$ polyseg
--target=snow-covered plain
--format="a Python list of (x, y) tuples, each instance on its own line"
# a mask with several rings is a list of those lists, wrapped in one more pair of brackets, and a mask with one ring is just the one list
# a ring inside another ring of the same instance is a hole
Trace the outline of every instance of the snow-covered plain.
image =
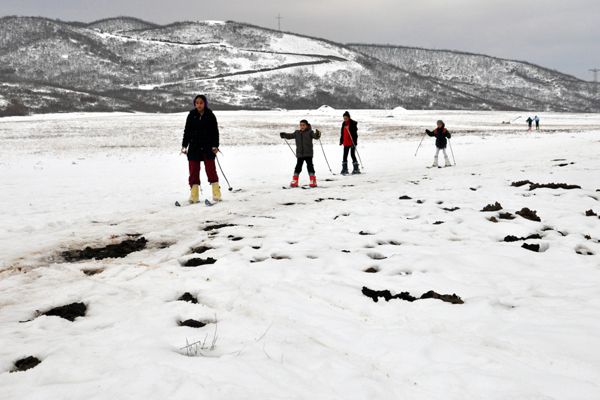
[[(323, 109), (308, 111), (250, 112), (217, 112), (222, 132), (221, 163), (236, 192), (228, 192), (223, 179), (224, 202), (210, 208), (200, 205), (175, 208), (173, 202), (187, 199), (186, 160), (178, 155), (185, 114), (72, 114), (0, 119), (0, 341), (0, 399), (250, 399), (600, 399), (600, 218), (584, 214), (591, 209), (600, 214), (600, 114), (542, 114), (542, 132), (527, 133), (524, 126), (525, 113), (508, 113), (360, 110), (351, 112), (359, 122), (359, 148), (366, 174), (347, 177), (330, 175), (319, 146), (314, 160), (320, 185), (316, 190), (282, 190), (291, 177), (294, 158), (277, 133), (293, 130), (302, 117), (324, 132), (323, 145), (336, 174), (340, 170), (341, 150), (337, 145), (342, 110)], [(148, 239), (147, 248), (123, 258), (66, 263), (60, 252), (117, 243), (136, 233)], [(457, 166), (431, 170), (434, 142), (427, 137), (417, 156), (413, 156), (425, 128), (432, 128), (440, 116), (448, 122)], [(451, 304), (436, 300), (374, 302), (360, 292), (365, 287), (397, 293), (405, 291), (417, 297), (430, 290), (460, 296), (465, 304)], [(523, 219), (488, 221), (500, 213), (479, 211), (496, 200), (512, 214), (524, 207), (537, 210), (541, 223)], [(76, 301), (88, 305), (87, 315), (72, 321), (36, 314)], [(182, 348), (188, 342), (212, 338), (217, 329), (216, 348), (190, 358)], [(582, 186), (575, 190), (511, 187), (511, 182), (526, 179), (540, 183), (560, 182)], [(540, 254), (521, 248), (522, 241), (503, 243), (505, 235), (526, 236), (536, 233), (543, 238), (524, 242), (542, 246)], [(43, 361), (26, 372), (9, 373), (16, 360), (32, 355)], [(182, 263), (193, 257), (217, 259), (214, 265), (183, 267)], [(200, 329), (178, 326), (178, 322), (189, 319), (210, 322)], [(176, 301), (185, 291), (197, 297), (199, 304)], [(235, 225), (207, 232), (203, 229), (214, 224)], [(198, 245), (211, 248), (202, 254), (191, 254)], [(514, 125), (500, 123), (523, 115)], [(102, 271), (88, 277), (82, 270)]]

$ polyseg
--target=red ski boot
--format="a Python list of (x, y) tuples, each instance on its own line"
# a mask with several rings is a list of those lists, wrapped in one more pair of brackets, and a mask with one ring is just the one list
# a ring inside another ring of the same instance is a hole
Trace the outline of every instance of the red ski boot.
[(294, 175), (292, 180), (290, 184), (290, 187), (293, 188), (297, 188), (299, 183), (299, 177), (298, 175)]
[(310, 177), (310, 182), (309, 186), (312, 188), (318, 187), (317, 186), (316, 176), (312, 175)]

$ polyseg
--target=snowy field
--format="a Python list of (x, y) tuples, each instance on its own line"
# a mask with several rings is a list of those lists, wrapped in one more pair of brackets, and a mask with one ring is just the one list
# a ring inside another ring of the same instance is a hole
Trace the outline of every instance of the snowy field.
[[(185, 114), (65, 114), (0, 119), (0, 399), (449, 399), (600, 399), (600, 218), (600, 174), (600, 114), (542, 114), (542, 132), (526, 132), (525, 113), (363, 110), (351, 112), (359, 122), (359, 148), (365, 175), (344, 177), (330, 174), (319, 146), (314, 159), (320, 188), (286, 190), (296, 160), (277, 133), (293, 130), (302, 117), (324, 132), (323, 145), (335, 174), (340, 170), (339, 126), (343, 110), (252, 112), (216, 112), (222, 129), (221, 164), (235, 191), (229, 193), (223, 179), (224, 202), (212, 207), (200, 205), (173, 207), (188, 196), (186, 159), (178, 154)], [(446, 121), (457, 163), (453, 168), (431, 169), (434, 141), (427, 136), (416, 158), (415, 151), (425, 128), (433, 128), (438, 117)], [(127, 239), (144, 247), (121, 258), (77, 261), (78, 250), (120, 244)], [(429, 291), (461, 297), (463, 305), (434, 299), (372, 301), (369, 289), (417, 297)], [(86, 305), (85, 315), (72, 320), (42, 314), (56, 307), (80, 302)], [(42, 363), (27, 371), (10, 373), (16, 360), (36, 356)], [(563, 183), (581, 188), (538, 188), (534, 185), (510, 186), (523, 179), (538, 184)], [(540, 221), (533, 221), (516, 214), (524, 208), (535, 210)], [(482, 212), (485, 206), (497, 202), (503, 210)], [(186, 291), (199, 302), (177, 301)], [(203, 327), (179, 326), (190, 319)], [(204, 346), (183, 347), (197, 341), (206, 341)], [(514, 124), (501, 124), (521, 116)]]

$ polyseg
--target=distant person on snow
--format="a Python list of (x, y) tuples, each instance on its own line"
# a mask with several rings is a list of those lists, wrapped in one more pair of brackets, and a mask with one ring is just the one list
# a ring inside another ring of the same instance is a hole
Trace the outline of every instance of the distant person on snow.
[(452, 166), (446, 152), (447, 143), (447, 139), (451, 139), (451, 135), (445, 127), (445, 123), (441, 120), (437, 120), (437, 127), (434, 131), (426, 130), (428, 136), (436, 138), (436, 152), (434, 157), (434, 161), (431, 167), (439, 167), (438, 161), (438, 157), (440, 150), (443, 152), (445, 160), (445, 167), (449, 167)]
[(296, 147), (295, 156), (296, 154), (297, 162), (294, 172), (293, 178), (290, 184), (290, 187), (298, 187), (299, 181), (299, 176), (302, 170), (302, 165), (306, 162), (310, 180), (310, 187), (316, 187), (317, 185), (314, 166), (313, 163), (313, 139), (319, 140), (321, 136), (320, 130), (313, 131), (307, 120), (304, 119), (300, 121), (299, 129), (292, 133), (281, 132), (280, 137), (284, 139), (295, 139)]
[(539, 130), (540, 128), (540, 118), (536, 115), (534, 118), (536, 130)]
[(352, 119), (348, 111), (346, 111), (343, 115), (344, 122), (342, 123), (340, 139), (340, 145), (343, 146), (343, 161), (341, 174), (345, 175), (349, 174), (348, 167), (348, 153), (351, 153), (353, 164), (353, 169), (352, 174), (360, 174), (359, 165), (356, 156), (356, 149), (358, 137), (358, 133), (357, 122)]
[(528, 123), (528, 131), (531, 131), (532, 129), (532, 124), (534, 120), (530, 117), (527, 117), (529, 118), (525, 121)]
[(201, 162), (204, 162), (207, 177), (209, 182), (212, 187), (213, 201), (217, 202), (221, 200), (221, 194), (218, 177), (215, 164), (216, 155), (219, 151), (219, 132), (217, 118), (208, 106), (207, 96), (199, 95), (194, 98), (194, 109), (190, 111), (187, 117), (183, 136), (181, 153), (187, 154), (189, 171), (189, 183), (191, 190), (189, 201), (191, 203), (195, 203), (199, 202), (200, 190), (200, 176)]

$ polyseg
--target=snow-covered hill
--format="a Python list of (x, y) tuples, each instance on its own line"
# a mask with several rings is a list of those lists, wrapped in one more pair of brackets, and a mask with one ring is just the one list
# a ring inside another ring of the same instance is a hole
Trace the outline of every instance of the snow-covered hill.
[[(24, 104), (32, 112), (87, 110), (92, 111), (177, 111), (188, 108), (191, 96), (200, 92), (209, 94), (212, 104), (218, 108), (315, 108), (325, 103), (340, 108), (393, 108), (399, 106), (410, 109), (522, 109), (590, 111), (596, 109), (587, 92), (579, 90), (587, 84), (557, 73), (554, 79), (570, 82), (548, 96), (533, 101), (520, 93), (522, 82), (517, 80), (507, 90), (507, 96), (498, 96), (498, 91), (479, 91), (432, 72), (419, 70), (413, 65), (404, 65), (376, 54), (324, 40), (228, 21), (183, 22), (160, 26), (132, 18), (122, 17), (86, 24), (29, 17), (5, 17), (0, 20), (0, 94), (5, 100)], [(461, 67), (465, 75), (477, 73)]]
[(444, 82), (448, 85), (481, 98), (491, 98), (508, 106), (514, 105), (521, 109), (566, 111), (571, 110), (587, 111), (600, 110), (600, 96), (594, 91), (600, 89), (593, 84), (559, 72), (525, 62), (502, 59), (485, 55), (445, 50), (434, 50), (410, 47), (353, 44), (349, 47), (375, 58), (403, 69)]

